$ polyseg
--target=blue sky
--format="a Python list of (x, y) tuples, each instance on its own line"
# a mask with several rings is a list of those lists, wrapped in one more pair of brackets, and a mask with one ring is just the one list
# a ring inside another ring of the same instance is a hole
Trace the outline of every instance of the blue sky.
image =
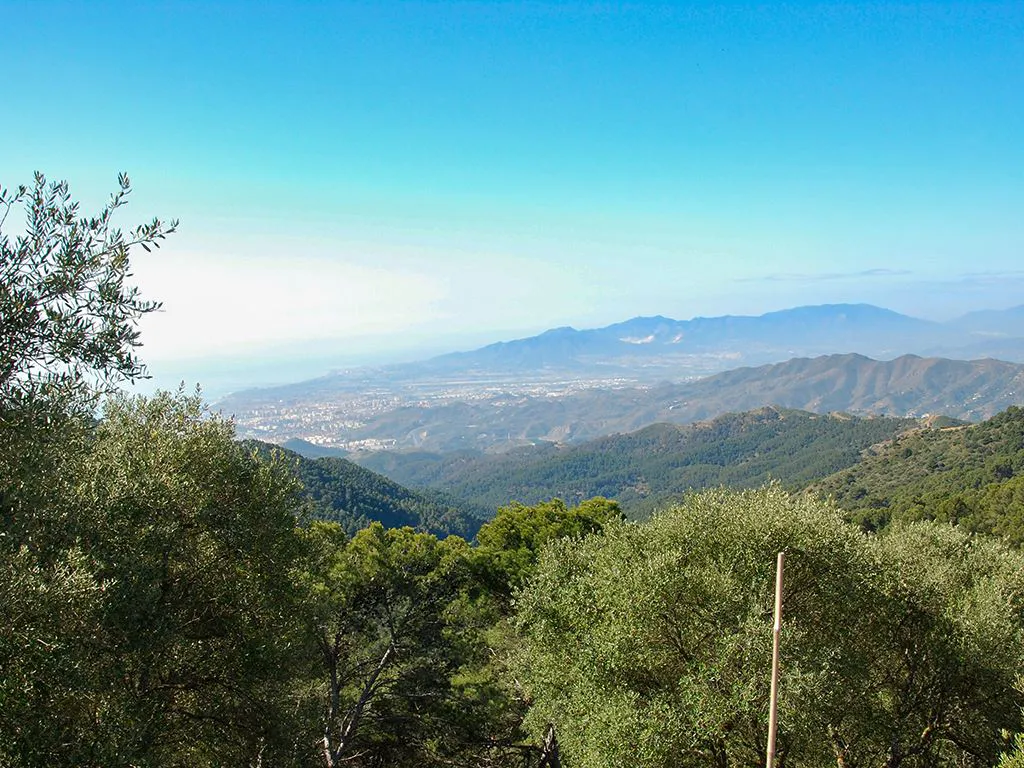
[(1024, 304), (1024, 7), (1023, 3), (597, 3), (57, 2), (8, 0), (0, 32), (6, 72), (0, 90), (0, 184), (24, 183), (34, 169), (68, 180), (87, 206), (97, 207), (124, 169), (136, 186), (125, 225), (157, 215), (181, 219), (181, 228), (158, 257), (138, 256), (135, 274), (147, 295), (164, 301), (166, 309), (143, 326), (147, 357), (155, 361), (284, 354), (415, 355), (564, 325), (596, 326), (641, 314), (692, 315), (751, 314), (801, 304), (861, 300), (940, 320), (970, 309)]

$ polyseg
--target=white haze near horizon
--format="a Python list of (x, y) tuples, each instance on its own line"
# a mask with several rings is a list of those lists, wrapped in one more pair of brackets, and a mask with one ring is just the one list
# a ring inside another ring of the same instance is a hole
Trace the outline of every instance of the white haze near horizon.
[(599, 327), (640, 315), (663, 314), (683, 321), (699, 315), (757, 314), (813, 303), (870, 303), (925, 319), (945, 320), (976, 309), (1004, 309), (1021, 303), (1022, 276), (1008, 273), (963, 275), (945, 280), (887, 273), (778, 275), (732, 280), (717, 296), (713, 289), (698, 297), (681, 285), (673, 302), (662, 293), (626, 286), (620, 300), (595, 306), (586, 286), (573, 293), (567, 277), (548, 267), (534, 271), (525, 262), (516, 274), (486, 263), (454, 265), (439, 256), (432, 270), (407, 264), (397, 268), (382, 258), (380, 266), (308, 255), (279, 259), (228, 256), (192, 249), (175, 252), (171, 258), (134, 258), (134, 278), (145, 296), (161, 299), (163, 309), (143, 319), (140, 353), (152, 377), (134, 387), (140, 392), (200, 385), (208, 401), (247, 388), (280, 385), (314, 378), (342, 368), (419, 360), (440, 354), (531, 335), (556, 326)]

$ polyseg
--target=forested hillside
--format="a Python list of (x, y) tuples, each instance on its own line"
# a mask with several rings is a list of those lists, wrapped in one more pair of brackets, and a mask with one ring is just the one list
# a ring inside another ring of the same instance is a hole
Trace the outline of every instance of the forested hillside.
[(596, 496), (616, 499), (629, 514), (645, 516), (672, 497), (688, 491), (712, 486), (754, 487), (773, 479), (790, 488), (799, 488), (857, 462), (864, 450), (921, 424), (918, 420), (882, 417), (860, 418), (840, 414), (820, 415), (802, 411), (770, 407), (744, 413), (724, 415), (707, 422), (685, 426), (657, 424), (629, 434), (615, 435), (575, 446), (542, 445), (497, 455), (467, 454), (388, 453), (366, 454), (356, 460), (408, 486), (435, 488), (472, 503), (493, 510), (513, 499), (530, 505), (556, 496), (573, 502)]
[(292, 469), (313, 505), (311, 514), (314, 518), (336, 522), (350, 535), (374, 522), (379, 522), (388, 528), (410, 527), (442, 536), (453, 534), (469, 538), (475, 535), (481, 521), (438, 493), (419, 493), (404, 487), (382, 475), (341, 458), (327, 456), (310, 459), (281, 447), (255, 441), (244, 441), (243, 445), (264, 455), (278, 453), (286, 465)]
[(876, 454), (814, 486), (815, 490), (833, 497), (838, 505), (867, 527), (876, 528), (895, 520), (934, 519), (956, 523), (970, 530), (996, 533), (1018, 544), (1024, 543), (1024, 409), (1013, 407), (982, 423), (957, 427), (919, 429), (904, 434)]

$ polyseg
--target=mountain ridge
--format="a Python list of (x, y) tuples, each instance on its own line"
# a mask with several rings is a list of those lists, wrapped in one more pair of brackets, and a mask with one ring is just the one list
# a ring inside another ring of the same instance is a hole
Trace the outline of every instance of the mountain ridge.
[(350, 535), (376, 521), (388, 527), (411, 527), (441, 536), (456, 534), (468, 539), (474, 536), (481, 522), (478, 517), (437, 492), (421, 492), (406, 487), (381, 474), (343, 458), (328, 456), (309, 457), (283, 447), (252, 440), (242, 441), (243, 446), (264, 456), (278, 455), (286, 462), (303, 488), (304, 494), (312, 504), (312, 517), (337, 523)]
[[(824, 304), (798, 307), (756, 315), (728, 315), (677, 320), (660, 315), (635, 317), (603, 327), (579, 330), (569, 326), (550, 329), (534, 336), (491, 344), (475, 350), (452, 353), (431, 358), (421, 364), (432, 370), (484, 365), (509, 370), (560, 365), (566, 369), (584, 369), (594, 364), (594, 358), (614, 359), (618, 356), (656, 357), (660, 354), (699, 354), (711, 351), (739, 352), (762, 362), (781, 353), (780, 348), (793, 349), (822, 353), (839, 343), (861, 348), (841, 350), (876, 354), (887, 351), (893, 340), (893, 334), (912, 335), (920, 350), (937, 343), (948, 329), (940, 323), (915, 318), (869, 304)], [(746, 349), (731, 349), (737, 345)]]
[[(910, 416), (937, 413), (968, 420), (984, 419), (1022, 399), (1018, 363), (1001, 361), (988, 353), (996, 350), (1024, 361), (1024, 339), (998, 334), (999, 328), (1011, 328), (1020, 309), (970, 314), (949, 323), (922, 320), (868, 304), (833, 304), (792, 308), (757, 316), (726, 316), (678, 321), (659, 315), (637, 317), (602, 328), (579, 331), (565, 325), (535, 336), (397, 366), (347, 371), (293, 385), (238, 394), (216, 404), (235, 416), (242, 435), (278, 442), (300, 437), (328, 448), (359, 451), (417, 447), (435, 450), (502, 450), (539, 441), (578, 442), (613, 432), (627, 432), (657, 421), (684, 423), (771, 404), (816, 411), (843, 411)], [(971, 361), (957, 360), (934, 352), (955, 342), (970, 353)], [(904, 344), (915, 348), (906, 354), (868, 355), (867, 347), (893, 353)], [(971, 330), (952, 329), (959, 321)]]
[(891, 361), (879, 361), (852, 353), (811, 358), (795, 358), (783, 363), (735, 369), (691, 382), (648, 387), (586, 390), (560, 397), (522, 395), (429, 405), (410, 405), (379, 415), (352, 432), (354, 440), (392, 440), (395, 447), (437, 450), (484, 449), (545, 441), (559, 443), (581, 442), (608, 434), (630, 432), (655, 422), (685, 424), (712, 418), (723, 413), (745, 411), (772, 405), (821, 413), (833, 412), (904, 417), (943, 415), (970, 421), (984, 420), (1007, 407), (1024, 402), (1024, 366), (997, 360), (959, 361), (906, 355)]
[(980, 423), (950, 428), (947, 424), (907, 431), (858, 462), (812, 485), (811, 491), (830, 498), (853, 519), (869, 530), (879, 528), (892, 522), (935, 519), (959, 524), (973, 531), (999, 534), (1017, 546), (1024, 545), (1024, 409), (1011, 407)]
[[(222, 399), (287, 397), (294, 392), (327, 391), (334, 387), (385, 380), (405, 381), (440, 373), (477, 373), (498, 361), (502, 373), (524, 372), (531, 366), (578, 374), (588, 369), (605, 376), (612, 370), (642, 381), (713, 374), (738, 365), (757, 365), (794, 358), (853, 351), (874, 358), (892, 358), (905, 354), (962, 359), (998, 358), (1024, 363), (1024, 330), (1009, 334), (1007, 328), (1023, 328), (1024, 305), (1003, 310), (980, 310), (943, 322), (920, 319), (863, 302), (798, 306), (754, 315), (696, 316), (688, 320), (677, 320), (662, 315), (638, 316), (597, 328), (577, 329), (571, 326), (553, 327), (533, 336), (497, 341), (475, 349), (450, 352), (415, 362), (345, 369), (287, 385), (240, 390)], [(617, 336), (622, 333), (650, 335), (652, 325), (666, 329), (661, 336), (684, 337), (667, 345), (627, 343)], [(658, 363), (651, 351), (667, 347), (683, 356)], [(576, 358), (581, 354), (606, 356), (618, 352), (625, 360), (606, 359), (599, 364)], [(724, 342), (754, 344), (752, 349), (721, 349)], [(847, 336), (821, 336), (826, 328), (847, 330)], [(639, 360), (651, 366), (650, 377), (634, 366)]]

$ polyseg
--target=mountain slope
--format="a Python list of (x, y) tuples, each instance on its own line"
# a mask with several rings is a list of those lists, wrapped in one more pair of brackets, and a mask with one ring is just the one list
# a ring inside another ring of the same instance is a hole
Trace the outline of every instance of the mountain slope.
[(408, 526), (440, 535), (453, 534), (472, 539), (480, 525), (480, 519), (455, 506), (437, 494), (425, 494), (410, 490), (384, 476), (345, 459), (330, 457), (309, 459), (287, 449), (256, 441), (245, 441), (245, 445), (264, 454), (279, 452), (291, 466), (313, 504), (313, 517), (339, 523), (350, 534), (378, 520), (386, 527)]
[(906, 433), (873, 455), (813, 486), (813, 490), (833, 497), (838, 505), (868, 528), (880, 527), (893, 520), (939, 519), (958, 523), (975, 530), (1000, 534), (1017, 544), (1024, 544), (1024, 409), (1013, 407), (982, 423), (954, 428), (927, 428)]
[(989, 359), (966, 361), (905, 355), (890, 361), (879, 361), (853, 354), (794, 360), (753, 369), (748, 368), (729, 371), (696, 383), (690, 390), (706, 396), (718, 391), (729, 392), (728, 397), (743, 406), (745, 400), (765, 398), (782, 405), (816, 411), (844, 410), (859, 413), (883, 413), (905, 415), (940, 413), (968, 420), (984, 418), (1024, 399), (1024, 366)]
[(558, 397), (498, 392), (472, 400), (433, 405), (405, 406), (371, 418), (350, 433), (354, 440), (388, 441), (396, 447), (435, 451), (501, 449), (539, 442), (581, 442), (609, 434), (630, 432), (658, 422), (681, 424), (712, 418), (722, 413), (750, 410), (770, 405), (824, 413), (835, 411), (908, 417), (941, 414), (964, 420), (982, 420), (1014, 404), (1024, 403), (1024, 366), (992, 360), (960, 361), (904, 356), (891, 361), (879, 361), (851, 354), (797, 359), (774, 365), (737, 369), (692, 382), (643, 388), (591, 389)]
[[(661, 421), (684, 423), (775, 403), (794, 408), (908, 415), (936, 412), (980, 420), (1022, 400), (1013, 367), (988, 358), (1024, 361), (1023, 308), (972, 313), (949, 323), (928, 322), (864, 303), (796, 307), (759, 316), (698, 317), (684, 322), (661, 316), (635, 318), (597, 329), (556, 328), (538, 335), (414, 363), (334, 372), (321, 378), (282, 387), (236, 393), (216, 404), (223, 412), (234, 415), (240, 435), (280, 443), (295, 438), (346, 451), (366, 449), (501, 450), (538, 441), (580, 441)], [(697, 379), (726, 371), (734, 375), (725, 379)]]
[(684, 426), (657, 424), (629, 434), (615, 435), (574, 446), (535, 446), (497, 455), (368, 453), (358, 461), (409, 485), (433, 487), (491, 510), (514, 499), (530, 504), (557, 496), (573, 503), (597, 495), (619, 500), (632, 514), (645, 514), (669, 496), (692, 489), (722, 484), (747, 488), (774, 479), (796, 489), (858, 461), (863, 450), (920, 424), (916, 419), (858, 418), (842, 415), (822, 415), (771, 407), (745, 413), (724, 415), (709, 422)]
[(947, 323), (948, 327), (968, 332), (979, 337), (989, 337), (1020, 338), (1024, 333), (1024, 304), (1004, 310), (983, 310), (968, 313)]

